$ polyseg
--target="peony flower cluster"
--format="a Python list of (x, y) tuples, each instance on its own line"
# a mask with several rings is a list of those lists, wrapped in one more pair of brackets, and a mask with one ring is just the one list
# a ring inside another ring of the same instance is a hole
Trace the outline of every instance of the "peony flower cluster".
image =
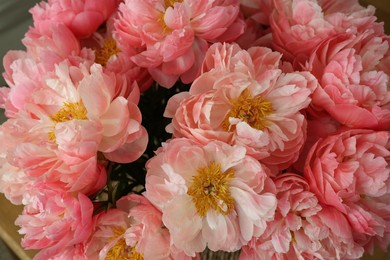
[(8, 119), (0, 126), (0, 191), (14, 204), (24, 205), (24, 210), (16, 220), (24, 249), (39, 250), (34, 259), (151, 259), (200, 259), (204, 253), (224, 251), (241, 259), (357, 259), (378, 249), (386, 251), (390, 244), (390, 39), (374, 15), (375, 7), (362, 7), (357, 0), (140, 0), (47, 0), (30, 9), (34, 21), (22, 40), (26, 50), (10, 50), (3, 59), (5, 86), (0, 88), (0, 106)]

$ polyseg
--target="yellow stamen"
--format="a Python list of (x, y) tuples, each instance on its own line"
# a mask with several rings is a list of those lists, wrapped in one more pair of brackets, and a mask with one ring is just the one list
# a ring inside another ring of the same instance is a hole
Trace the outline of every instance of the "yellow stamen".
[[(144, 259), (143, 254), (137, 252), (135, 248), (135, 246), (131, 247), (127, 245), (125, 239), (122, 237), (117, 241), (113, 247), (111, 247), (107, 254), (105, 258), (105, 260), (142, 260)], [(126, 231), (122, 229), (116, 229), (118, 230), (114, 230), (114, 236), (111, 240), (115, 239), (119, 236), (124, 235), (122, 234)]]
[(191, 196), (199, 215), (205, 217), (209, 209), (213, 209), (219, 213), (225, 215), (229, 214), (234, 208), (234, 200), (231, 195), (229, 189), (230, 180), (234, 177), (234, 170), (228, 170), (225, 172), (221, 172), (221, 165), (212, 161), (208, 166), (197, 170), (197, 175), (193, 177), (193, 181), (187, 192), (187, 194)]
[(166, 8), (171, 7), (173, 7), (176, 2), (182, 3), (184, 1), (182, 0), (166, 0), (164, 1), (165, 5)]
[[(87, 118), (87, 111), (85, 107), (82, 102), (65, 102), (63, 106), (57, 113), (50, 117), (51, 120), (56, 124), (62, 122), (66, 122), (74, 119), (81, 120), (86, 120)], [(54, 130), (53, 130), (49, 132), (49, 139), (53, 141), (55, 141), (55, 137)]]
[(229, 117), (241, 119), (246, 122), (252, 127), (256, 129), (261, 130), (265, 129), (269, 124), (267, 118), (273, 111), (272, 103), (260, 96), (253, 97), (248, 89), (245, 89), (237, 99), (231, 101), (231, 109), (226, 116), (222, 123), (222, 127), (225, 131), (229, 131), (234, 130), (230, 124)]
[(115, 39), (109, 38), (104, 41), (103, 47), (100, 48), (95, 50), (95, 62), (102, 65), (103, 66), (105, 66), (110, 58), (120, 52), (120, 49), (117, 47)]

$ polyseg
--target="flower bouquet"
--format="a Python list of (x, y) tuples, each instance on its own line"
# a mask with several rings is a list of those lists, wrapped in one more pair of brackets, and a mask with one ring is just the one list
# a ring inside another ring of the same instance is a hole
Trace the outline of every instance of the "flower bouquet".
[(240, 259), (360, 259), (364, 253), (371, 254), (376, 246), (385, 251), (390, 243), (390, 91), (390, 39), (374, 15), (374, 6), (364, 7), (355, 0), (254, 0), (50, 0), (38, 4), (30, 10), (34, 21), (22, 41), (27, 50), (9, 51), (4, 58), (4, 78), (8, 86), (0, 89), (0, 107), (4, 109), (8, 120), (0, 126), (0, 190), (12, 203), (24, 205), (23, 213), (16, 219), (24, 248), (40, 250), (35, 259), (199, 259), (205, 251), (234, 253)]

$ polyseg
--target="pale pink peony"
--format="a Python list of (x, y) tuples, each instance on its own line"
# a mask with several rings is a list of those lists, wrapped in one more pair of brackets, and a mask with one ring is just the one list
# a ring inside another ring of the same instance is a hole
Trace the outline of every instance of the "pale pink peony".
[(368, 251), (372, 250), (373, 243), (377, 238), (379, 246), (385, 250), (390, 243), (389, 225), (390, 208), (388, 202), (390, 198), (390, 169), (389, 165), (390, 157), (390, 135), (388, 131), (376, 132), (368, 130), (351, 130), (319, 140), (311, 149), (306, 162), (304, 173), (309, 183), (312, 192), (316, 194), (321, 203), (334, 207), (346, 216), (354, 232), (354, 239)]
[(16, 205), (22, 204), (26, 204), (25, 199), (26, 195), (29, 191), (29, 190), (33, 188), (33, 183), (29, 177), (24, 172), (19, 169), (9, 164), (4, 157), (0, 155), (0, 192), (4, 194), (7, 199)]
[(75, 34), (77, 38), (84, 38), (89, 36), (97, 30), (112, 14), (115, 11), (121, 0), (101, 0), (97, 1), (93, 0), (82, 0), (78, 1), (68, 0), (49, 0), (48, 2), (42, 1), (30, 10), (33, 16), (34, 25), (42, 34), (50, 31), (52, 26), (55, 26), (59, 24), (64, 24)]
[[(287, 173), (279, 176), (275, 179), (276, 195), (278, 202), (274, 220), (268, 223), (266, 231), (258, 238), (253, 238), (247, 245), (242, 248), (240, 259), (315, 259), (347, 259), (360, 257), (364, 250), (353, 242), (352, 234), (347, 221), (339, 212), (341, 219), (331, 219), (336, 224), (326, 223), (324, 218), (331, 212), (327, 208), (323, 211), (315, 195), (309, 191), (309, 186), (305, 179), (295, 174)], [(342, 231), (334, 230), (330, 228), (339, 225), (342, 227)]]
[(233, 41), (243, 33), (245, 25), (243, 21), (239, 16), (239, 0), (218, 0), (214, 1), (206, 0), (192, 0), (174, 1), (152, 0), (139, 1), (135, 0), (127, 0), (119, 6), (120, 15), (115, 24), (116, 30), (116, 37), (119, 47), (130, 45), (135, 47), (141, 52), (131, 58), (137, 65), (147, 68), (152, 76), (160, 85), (169, 88), (180, 78), (183, 83), (191, 83), (199, 73), (201, 64), (210, 42), (221, 41)]
[(335, 119), (340, 123), (351, 128), (364, 128), (382, 130), (390, 128), (390, 103), (389, 80), (390, 72), (388, 65), (390, 58), (389, 37), (372, 33), (372, 31), (367, 31), (359, 35), (343, 34), (331, 38), (321, 44), (311, 56), (306, 68), (318, 78), (320, 85), (313, 94), (313, 99), (311, 107), (315, 110), (319, 110), (324, 109)]
[(4, 79), (9, 87), (0, 87), (0, 107), (5, 109), (5, 115), (10, 118), (13, 118), (18, 111), (24, 108), (25, 104), (30, 98), (30, 94), (41, 87), (42, 81), (42, 76), (46, 71), (43, 65), (38, 63), (29, 55), (23, 51), (10, 51), (3, 57), (3, 63), (5, 71), (3, 74)]
[(203, 68), (204, 73), (195, 80), (190, 89), (189, 93), (183, 92), (173, 97), (169, 101), (164, 115), (173, 118), (172, 124), (168, 126), (167, 130), (173, 133), (175, 137), (186, 137), (204, 144), (216, 139), (231, 144), (245, 145), (248, 153), (267, 165), (275, 174), (291, 165), (298, 158), (300, 150), (305, 141), (306, 135), (306, 121), (304, 115), (299, 112), (308, 106), (311, 100), (310, 95), (317, 85), (317, 81), (310, 73), (304, 72), (283, 73), (279, 65), (281, 55), (267, 48), (259, 47), (250, 48), (248, 51), (242, 50), (237, 45), (215, 44), (210, 49), (206, 56)]
[(273, 40), (273, 48), (278, 51), (284, 54), (283, 58), (294, 62), (297, 69), (307, 60), (310, 54), (322, 40), (326, 39), (341, 32), (347, 32), (353, 34), (363, 31), (370, 28), (383, 33), (383, 24), (375, 23), (376, 17), (374, 17), (375, 8), (371, 6), (367, 8), (360, 6), (357, 0), (340, 1), (328, 0), (276, 0), (274, 3), (275, 8), (270, 18)]
[(170, 232), (173, 245), (182, 250), (189, 256), (195, 256), (196, 252), (202, 252), (206, 246), (213, 251), (222, 250), (231, 252), (237, 250), (254, 236), (259, 236), (266, 229), (266, 222), (273, 218), (276, 205), (275, 195), (267, 191), (274, 191), (273, 183), (267, 175), (266, 170), (258, 161), (247, 155), (245, 147), (233, 146), (217, 141), (212, 141), (205, 145), (200, 145), (184, 138), (175, 138), (164, 144), (158, 151), (156, 156), (149, 160), (147, 164), (146, 189), (145, 195), (162, 213), (163, 222)]
[(19, 233), (24, 235), (22, 242), (22, 246), (27, 249), (41, 249), (46, 248), (47, 254), (54, 255), (58, 253), (64, 248), (75, 245), (88, 239), (91, 234), (92, 228), (92, 221), (93, 205), (89, 198), (80, 193), (75, 198), (71, 194), (58, 191), (46, 189), (36, 196), (34, 202), (25, 207), (22, 214), (17, 219), (15, 224), (21, 227)]

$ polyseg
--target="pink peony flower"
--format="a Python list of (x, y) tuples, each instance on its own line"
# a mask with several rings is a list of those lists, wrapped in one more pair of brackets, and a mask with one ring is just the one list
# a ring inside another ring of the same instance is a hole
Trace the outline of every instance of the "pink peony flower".
[(224, 1), (220, 0), (214, 1), (207, 0), (197, 1), (190, 0), (176, 1), (150, 0), (145, 1), (127, 0), (119, 6), (120, 15), (115, 24), (119, 49), (123, 46), (130, 45), (138, 49), (140, 53), (131, 58), (137, 65), (147, 68), (152, 76), (160, 85), (169, 88), (180, 78), (183, 83), (191, 83), (199, 73), (201, 64), (208, 47), (208, 42), (223, 41), (232, 41), (242, 34), (245, 26), (243, 21), (239, 16), (239, 5), (238, 0), (232, 0)]
[(332, 224), (329, 224), (324, 221), (330, 210), (326, 209), (322, 210), (315, 195), (309, 191), (309, 186), (305, 179), (295, 174), (287, 173), (279, 176), (275, 179), (276, 195), (278, 202), (274, 220), (268, 223), (266, 231), (258, 238), (253, 238), (247, 245), (243, 247), (240, 255), (240, 259), (325, 259), (331, 259), (335, 257), (338, 259), (348, 259), (361, 257), (363, 249), (354, 243), (349, 225), (345, 218), (340, 214), (342, 219), (333, 219), (330, 221), (337, 222), (333, 226), (344, 225), (341, 231), (331, 229)]
[[(7, 149), (8, 159), (10, 164), (23, 170), (28, 175), (40, 179), (38, 181), (62, 183), (63, 188), (70, 191), (79, 191), (90, 194), (101, 188), (105, 183), (105, 167), (98, 162), (98, 152), (102, 154), (109, 160), (119, 162), (128, 162), (136, 160), (144, 151), (147, 143), (147, 136), (146, 131), (141, 125), (141, 114), (136, 104), (121, 96), (114, 98), (117, 82), (114, 74), (106, 74), (102, 72), (102, 67), (96, 64), (91, 67), (82, 65), (78, 66), (68, 66), (66, 61), (56, 66), (56, 71), (46, 73), (44, 83), (29, 95), (22, 110), (18, 112), (17, 117), (9, 120), (5, 123), (3, 129), (5, 136), (3, 143)], [(138, 102), (139, 92), (135, 83), (129, 97)]]
[(55, 69), (55, 65), (66, 60), (70, 65), (77, 66), (81, 63), (89, 61), (92, 66), (93, 60), (93, 54), (92, 50), (83, 47), (70, 29), (61, 23), (56, 25), (51, 26), (49, 31), (44, 34), (34, 27), (30, 27), (22, 41), (26, 48), (27, 55), (32, 58), (38, 63), (42, 63), (42, 64), (46, 71), (52, 71)]
[(341, 32), (348, 32), (352, 34), (363, 31), (367, 29), (373, 29), (379, 32), (383, 32), (383, 25), (375, 23), (376, 17), (374, 17), (375, 8), (371, 6), (367, 8), (360, 6), (357, 0), (341, 1), (328, 0), (322, 1), (318, 0), (276, 0), (274, 3), (275, 8), (270, 18), (274, 49), (283, 53), (286, 60), (293, 61), (297, 69), (307, 60), (312, 50), (322, 41)]
[(209, 49), (203, 67), (204, 73), (193, 82), (189, 93), (180, 93), (169, 100), (164, 116), (173, 118), (172, 124), (168, 126), (167, 130), (173, 133), (175, 137), (187, 137), (203, 144), (215, 139), (232, 144), (244, 145), (248, 153), (267, 165), (275, 174), (291, 165), (298, 158), (299, 152), (306, 139), (306, 121), (304, 115), (299, 112), (309, 106), (311, 93), (318, 83), (310, 73), (304, 72), (283, 73), (279, 66), (280, 54), (264, 47), (254, 47), (247, 51), (239, 49), (238, 45), (216, 44)]
[(143, 255), (144, 259), (172, 259), (171, 254), (170, 235), (168, 229), (165, 228), (162, 221), (162, 213), (157, 209), (145, 198), (135, 194), (122, 197), (117, 203), (118, 208), (130, 208), (129, 213), (129, 217), (132, 221), (131, 225), (125, 232), (124, 237), (127, 245), (133, 248), (138, 252)]
[(93, 231), (89, 239), (84, 242), (83, 252), (87, 259), (103, 259), (108, 256), (115, 257), (115, 253), (117, 253), (116, 257), (126, 257), (129, 249), (124, 240), (123, 235), (129, 226), (131, 221), (128, 217), (128, 211), (124, 211), (120, 209), (111, 208), (94, 216), (94, 224)]
[(96, 224), (92, 235), (85, 247), (85, 256), (89, 259), (157, 259), (179, 259), (172, 256), (180, 256), (180, 259), (193, 259), (182, 254), (177, 250), (171, 246), (169, 232), (163, 225), (161, 218), (161, 212), (152, 205), (143, 196), (132, 194), (123, 197), (116, 202), (117, 209), (110, 209), (106, 212), (101, 213), (95, 217)]
[[(105, 29), (103, 32), (96, 32), (89, 38), (83, 41), (82, 40), (82, 45), (94, 50), (94, 61), (97, 63), (102, 65), (105, 73), (115, 73), (118, 79), (121, 78), (128, 83), (122, 85), (122, 88), (118, 89), (117, 95), (127, 97), (129, 90), (131, 90), (131, 84), (129, 83), (136, 81), (139, 87), (141, 92), (146, 90), (152, 85), (153, 81), (147, 69), (140, 67), (133, 62), (130, 58), (131, 57), (138, 53), (135, 47), (126, 45), (119, 48), (116, 38), (115, 30), (113, 25), (114, 21), (117, 16), (113, 16), (107, 21)], [(130, 88), (126, 88), (127, 84)]]
[(18, 168), (14, 167), (8, 163), (4, 157), (0, 155), (0, 192), (4, 194), (7, 199), (16, 205), (25, 204), (25, 199), (26, 195), (33, 187), (31, 179), (22, 171)]
[(343, 34), (331, 38), (321, 44), (312, 55), (306, 67), (318, 78), (320, 85), (316, 90), (313, 95), (312, 107), (316, 110), (324, 109), (335, 119), (340, 123), (351, 128), (364, 128), (382, 130), (390, 128), (390, 102), (389, 81), (390, 71), (387, 64), (390, 59), (389, 39), (387, 36), (377, 35), (367, 30), (365, 33), (357, 35)]
[(41, 33), (45, 33), (51, 30), (51, 27), (60, 24), (64, 24), (75, 34), (77, 38), (85, 38), (89, 36), (97, 30), (99, 26), (103, 24), (111, 15), (115, 11), (121, 0), (99, 0), (101, 1), (89, 0), (76, 1), (68, 0), (50, 0), (47, 2), (42, 1), (30, 10), (32, 14), (34, 23), (34, 27), (38, 29)]
[(46, 248), (46, 252), (51, 255), (59, 252), (68, 246), (72, 246), (88, 239), (92, 230), (92, 216), (93, 206), (89, 198), (84, 195), (79, 193), (77, 198), (68, 193), (52, 190), (45, 189), (44, 191), (37, 195), (34, 202), (26, 206), (22, 214), (17, 219), (15, 223), (21, 227), (19, 233), (24, 235), (22, 242), (22, 246), (27, 249), (41, 249)]
[(256, 160), (246, 154), (246, 148), (238, 146), (231, 146), (218, 141), (213, 141), (204, 146), (183, 138), (175, 138), (164, 144), (154, 157), (147, 162), (146, 190), (145, 195), (162, 213), (162, 221), (171, 234), (171, 240), (174, 246), (183, 251), (189, 256), (195, 256), (195, 252), (202, 252), (206, 246), (213, 251), (222, 250), (231, 252), (237, 250), (254, 236), (259, 236), (266, 229), (266, 222), (273, 218), (276, 205), (275, 195), (267, 191), (273, 191), (273, 183), (266, 173), (266, 169)]
[(379, 246), (385, 250), (390, 243), (389, 226), (390, 207), (388, 206), (390, 181), (390, 169), (389, 165), (390, 155), (390, 135), (388, 131), (351, 130), (319, 140), (313, 147), (308, 155), (304, 171), (312, 192), (316, 194), (321, 203), (334, 207), (346, 216), (354, 233), (354, 239), (367, 250), (371, 250), (374, 239), (379, 239)]

